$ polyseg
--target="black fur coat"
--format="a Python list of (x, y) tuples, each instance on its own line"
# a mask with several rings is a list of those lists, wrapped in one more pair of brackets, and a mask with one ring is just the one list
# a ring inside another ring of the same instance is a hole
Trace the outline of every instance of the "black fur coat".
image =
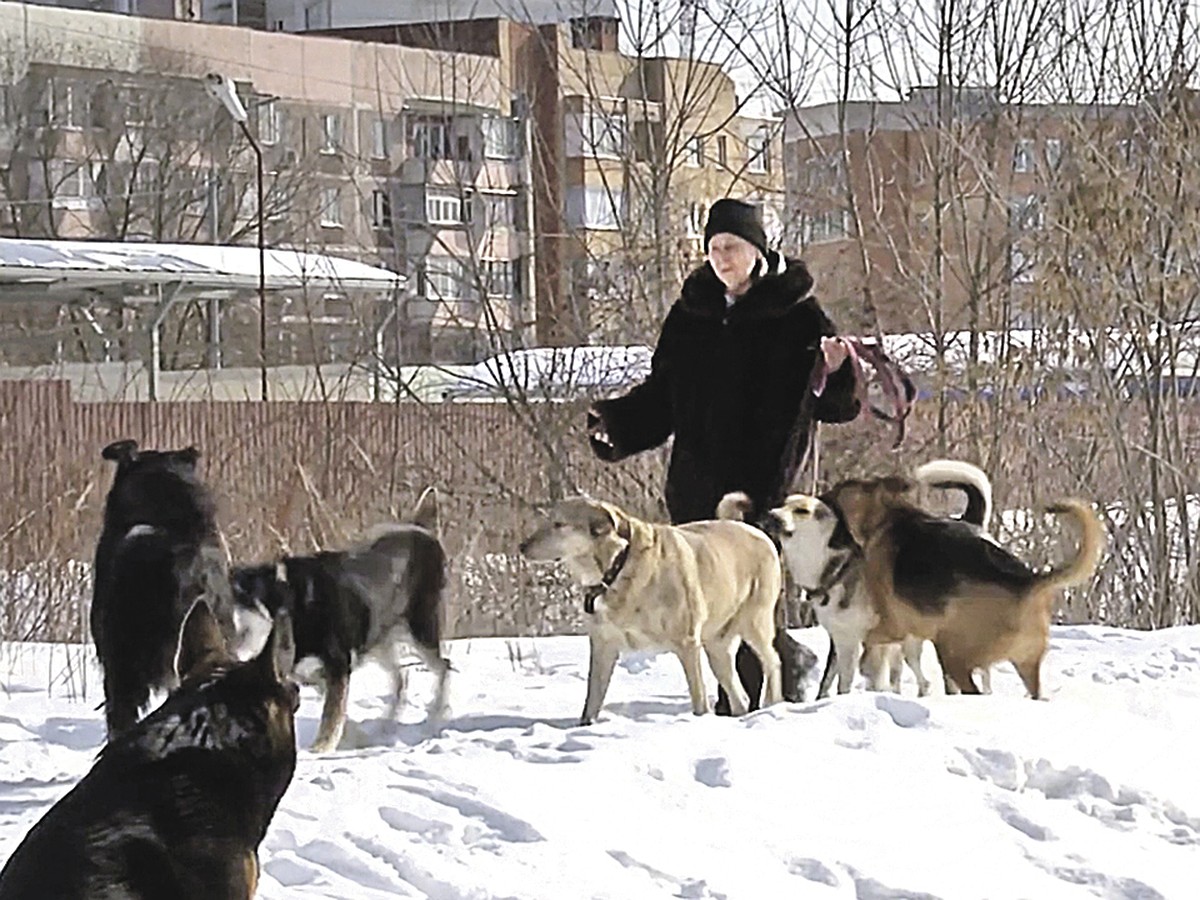
[(797, 259), (783, 259), (772, 251), (768, 259), (768, 272), (727, 310), (724, 287), (707, 262), (686, 278), (681, 295), (664, 320), (648, 379), (623, 396), (599, 402), (595, 405), (611, 441), (611, 449), (593, 441), (598, 456), (611, 461), (657, 446), (674, 434), (665, 495), (673, 523), (713, 518), (718, 501), (727, 491), (742, 490), (754, 501), (756, 514), (780, 501), (792, 487), (808, 451), (812, 421), (841, 422), (852, 420), (859, 412), (852, 368), (848, 363), (830, 375), (821, 398), (810, 391), (810, 377), (819, 354), (821, 337), (835, 335), (834, 327), (810, 293), (813, 282), (805, 264)]

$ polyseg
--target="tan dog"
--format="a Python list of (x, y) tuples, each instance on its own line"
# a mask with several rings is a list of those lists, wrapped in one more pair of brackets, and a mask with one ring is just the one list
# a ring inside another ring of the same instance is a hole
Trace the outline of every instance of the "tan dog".
[(1033, 699), (1041, 698), (1040, 665), (1048, 645), (1050, 620), (1055, 597), (1064, 588), (1084, 583), (1093, 575), (1104, 548), (1103, 528), (1091, 508), (1080, 500), (1063, 500), (1046, 511), (1073, 518), (1082, 532), (1080, 550), (1072, 561), (1040, 574), (965, 523), (932, 515), (914, 505), (915, 482), (899, 477), (843, 481), (826, 495), (841, 512), (852, 536), (864, 553), (864, 579), (879, 620), (865, 640), (868, 645), (898, 641), (910, 636), (932, 640), (944, 672), (966, 693), (979, 693), (971, 673), (1005, 659), (1011, 660)]
[(676, 526), (646, 523), (613, 505), (584, 498), (571, 498), (556, 504), (547, 522), (521, 544), (521, 553), (533, 561), (562, 561), (584, 587), (590, 614), (590, 660), (587, 695), (581, 722), (590, 725), (600, 711), (618, 656), (624, 650), (671, 650), (681, 659), (695, 715), (709, 712), (709, 700), (703, 683), (700, 656), (702, 647), (718, 681), (730, 697), (733, 715), (742, 715), (748, 710), (748, 697), (734, 671), (734, 655), (741, 640), (745, 640), (764, 664), (763, 706), (781, 701), (780, 660), (773, 646), (775, 606), (780, 595), (782, 574), (778, 554), (767, 535), (738, 521), (706, 521)]

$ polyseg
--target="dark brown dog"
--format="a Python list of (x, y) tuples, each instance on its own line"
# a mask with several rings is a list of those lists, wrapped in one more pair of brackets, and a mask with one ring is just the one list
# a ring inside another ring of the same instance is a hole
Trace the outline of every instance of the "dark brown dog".
[(161, 707), (107, 744), (90, 772), (34, 825), (0, 872), (0, 900), (122, 898), (126, 900), (200, 900), (204, 898), (252, 898), (259, 872), (257, 849), (293, 775), (296, 759), (294, 717), (299, 692), (290, 675), (294, 658), (292, 627), (286, 614), (277, 618), (263, 651), (254, 659), (240, 664), (229, 656), (221, 628), (204, 600), (195, 602), (183, 625), (176, 665), (181, 683)]
[(840, 510), (855, 541), (864, 549), (866, 587), (880, 620), (866, 637), (867, 646), (901, 640), (911, 635), (932, 641), (944, 672), (966, 693), (979, 693), (971, 673), (1005, 659), (1012, 661), (1033, 699), (1041, 696), (1040, 665), (1047, 649), (1052, 608), (1059, 591), (1085, 582), (1093, 575), (1104, 548), (1103, 528), (1091, 507), (1079, 500), (1063, 500), (1046, 511), (1074, 519), (1083, 534), (1079, 551), (1072, 561), (1040, 573), (962, 521), (934, 516), (915, 505), (915, 483), (905, 478), (887, 477), (843, 481), (827, 495)]

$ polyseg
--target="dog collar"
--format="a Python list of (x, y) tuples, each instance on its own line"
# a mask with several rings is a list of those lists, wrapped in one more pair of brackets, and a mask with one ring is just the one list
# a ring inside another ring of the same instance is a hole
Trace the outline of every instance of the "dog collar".
[(857, 554), (847, 553), (835, 563), (829, 566), (823, 571), (816, 587), (811, 590), (805, 589), (811, 599), (818, 599), (826, 596), (831, 588), (840, 581), (854, 560)]
[(617, 554), (608, 568), (603, 575), (600, 583), (584, 586), (584, 609), (587, 614), (594, 614), (596, 601), (605, 592), (610, 589), (626, 563), (630, 552), (630, 544), (627, 540), (625, 545)]

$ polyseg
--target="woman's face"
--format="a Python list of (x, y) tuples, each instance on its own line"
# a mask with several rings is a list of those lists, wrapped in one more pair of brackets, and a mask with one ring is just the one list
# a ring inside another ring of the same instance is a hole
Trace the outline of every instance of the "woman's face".
[(749, 286), (754, 268), (760, 257), (759, 251), (753, 244), (738, 236), (727, 233), (718, 233), (710, 239), (707, 256), (713, 270), (729, 292), (736, 295), (742, 292)]

